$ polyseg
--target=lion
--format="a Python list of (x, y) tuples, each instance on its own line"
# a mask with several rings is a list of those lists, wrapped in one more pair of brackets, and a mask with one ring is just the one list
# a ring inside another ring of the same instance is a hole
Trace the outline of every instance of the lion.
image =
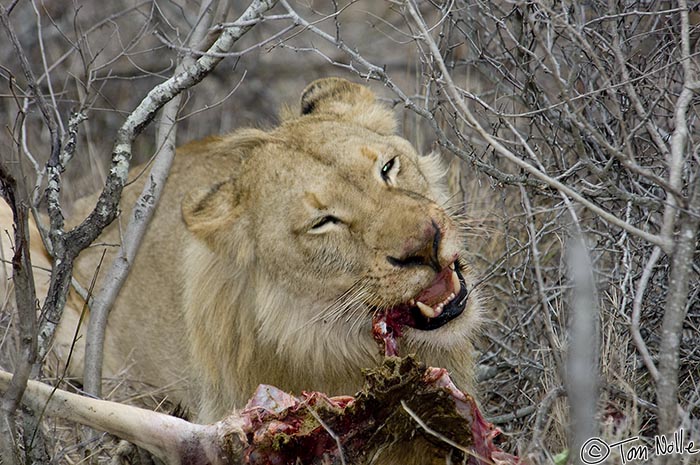
[[(104, 361), (105, 376), (114, 376), (126, 367), (130, 377), (157, 387), (190, 409), (198, 422), (213, 422), (244, 406), (259, 384), (270, 384), (294, 393), (313, 390), (333, 395), (352, 394), (362, 386), (362, 369), (378, 365), (382, 355), (372, 335), (372, 317), (378, 311), (392, 311), (404, 325), (400, 342), (402, 354), (414, 353), (426, 364), (448, 368), (456, 382), (469, 390), (474, 365), (472, 339), (479, 324), (483, 302), (468, 260), (462, 222), (452, 206), (439, 154), (421, 156), (408, 141), (398, 135), (394, 116), (367, 87), (337, 77), (313, 81), (302, 93), (299, 113), (285, 117), (278, 127), (270, 130), (247, 129), (190, 143), (179, 148), (159, 206), (109, 318)], [(95, 273), (104, 249), (113, 255), (120, 240), (118, 224), (112, 225), (76, 262), (76, 278), (87, 286)], [(53, 348), (64, 361), (76, 332), (80, 308), (66, 308)], [(69, 372), (76, 376), (82, 375), (82, 338), (78, 340)], [(133, 205), (144, 181), (138, 179), (123, 192), (123, 205)], [(95, 203), (93, 198), (77, 202), (76, 217), (83, 217)]]

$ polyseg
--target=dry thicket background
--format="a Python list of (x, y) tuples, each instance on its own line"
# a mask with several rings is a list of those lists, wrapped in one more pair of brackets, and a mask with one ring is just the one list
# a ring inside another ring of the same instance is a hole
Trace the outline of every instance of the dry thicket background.
[[(583, 439), (598, 434), (610, 442), (639, 435), (636, 445), (652, 446), (654, 436), (681, 428), (698, 439), (700, 352), (700, 263), (696, 246), (700, 216), (700, 135), (698, 117), (700, 82), (700, 13), (697, 1), (614, 0), (604, 1), (403, 1), (287, 1), (279, 1), (234, 47), (203, 82), (184, 92), (177, 116), (177, 143), (246, 126), (272, 127), (281, 105), (295, 106), (302, 88), (313, 79), (333, 75), (368, 83), (397, 113), (404, 135), (422, 151), (441, 150), (450, 164), (450, 179), (470, 219), (469, 249), (490, 296), (483, 336), (479, 340), (479, 395), (486, 414), (506, 432), (504, 447), (538, 463), (575, 461)], [(151, 88), (173, 75), (177, 62), (210, 45), (189, 41), (203, 5), (187, 0), (155, 1), (3, 0), (0, 57), (0, 166), (19, 180), (29, 200), (41, 210), (48, 206), (43, 192), (53, 173), (45, 168), (57, 140), (75, 151), (61, 157), (61, 204), (67, 215), (76, 196), (103, 189), (118, 129)], [(10, 280), (4, 276), (0, 286), (0, 366), (11, 371), (22, 362), (21, 320), (9, 298)], [(75, 444), (52, 440), (65, 428), (48, 420), (43, 425), (44, 446), (55, 462), (68, 461)], [(132, 164), (150, 161), (159, 147), (151, 123), (134, 142)], [(235, 20), (250, 2), (243, 0), (208, 3), (215, 24)], [(651, 455), (649, 461), (698, 464), (697, 454), (657, 458)], [(3, 419), (19, 417), (6, 394), (3, 399)], [(621, 463), (616, 448), (606, 463)], [(40, 328), (48, 310), (45, 305), (37, 322)], [(22, 67), (22, 54), (33, 77)], [(28, 422), (18, 428), (28, 435)]]

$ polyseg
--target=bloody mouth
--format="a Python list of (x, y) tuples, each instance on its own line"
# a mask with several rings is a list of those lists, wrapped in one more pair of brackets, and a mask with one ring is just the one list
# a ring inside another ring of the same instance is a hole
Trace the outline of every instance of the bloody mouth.
[(385, 347), (385, 355), (396, 355), (397, 347), (396, 338), (401, 336), (403, 327), (409, 327), (424, 331), (434, 330), (443, 326), (457, 317), (464, 311), (469, 292), (462, 274), (459, 262), (455, 261), (440, 271), (428, 286), (408, 301), (388, 309), (375, 312), (373, 319), (373, 334), (375, 339), (384, 343)]

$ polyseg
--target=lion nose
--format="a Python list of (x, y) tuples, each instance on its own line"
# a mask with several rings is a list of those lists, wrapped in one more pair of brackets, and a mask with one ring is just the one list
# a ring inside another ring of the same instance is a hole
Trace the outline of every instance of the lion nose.
[(440, 272), (442, 268), (439, 261), (439, 248), (442, 237), (441, 230), (435, 221), (431, 221), (432, 229), (432, 234), (427, 236), (423, 242), (419, 246), (400, 257), (386, 256), (387, 260), (391, 265), (399, 267), (426, 266), (433, 268), (436, 272)]

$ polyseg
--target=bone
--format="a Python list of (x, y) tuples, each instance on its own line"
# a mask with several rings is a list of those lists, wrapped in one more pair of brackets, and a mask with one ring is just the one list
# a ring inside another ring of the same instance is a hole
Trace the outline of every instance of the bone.
[[(237, 418), (233, 417), (212, 425), (198, 425), (165, 414), (113, 402), (95, 399), (70, 393), (39, 382), (29, 380), (23, 398), (23, 403), (37, 411), (44, 409), (46, 415), (57, 417), (85, 425), (109, 433), (126, 440), (148, 451), (165, 462), (172, 465), (189, 464), (198, 465), (210, 464), (214, 465), (223, 464), (221, 457), (228, 456), (241, 456), (243, 447), (242, 442), (236, 433), (242, 434), (242, 420), (236, 425)], [(12, 375), (0, 370), (0, 391), (4, 391), (8, 388)], [(221, 433), (226, 433), (231, 450), (222, 453)]]

